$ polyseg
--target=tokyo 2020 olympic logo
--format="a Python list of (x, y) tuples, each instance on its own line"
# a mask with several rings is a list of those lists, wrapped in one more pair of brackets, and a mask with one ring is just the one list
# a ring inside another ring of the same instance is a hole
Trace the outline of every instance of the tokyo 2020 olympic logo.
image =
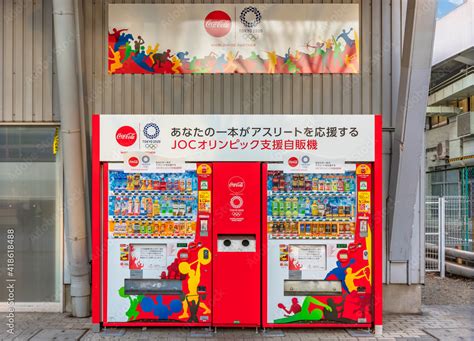
[(247, 28), (253, 28), (255, 27), (261, 22), (262, 16), (260, 12), (256, 7), (252, 6), (248, 6), (243, 9), (240, 15), (240, 20), (243, 25)]
[(156, 138), (159, 136), (160, 132), (159, 126), (157, 124), (153, 123), (149, 123), (145, 125), (143, 129), (143, 132), (146, 138), (151, 140)]

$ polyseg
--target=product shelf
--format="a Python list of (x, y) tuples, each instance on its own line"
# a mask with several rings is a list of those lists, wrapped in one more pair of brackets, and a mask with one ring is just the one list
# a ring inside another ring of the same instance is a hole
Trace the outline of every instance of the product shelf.
[(178, 221), (176, 222), (185, 221), (196, 221), (196, 216), (169, 216), (171, 217), (157, 216), (151, 217), (144, 215), (129, 215), (125, 216), (113, 216), (109, 219), (115, 222), (120, 221), (136, 220), (145, 221)]
[(271, 197), (289, 197), (304, 196), (315, 197), (313, 196), (320, 197), (351, 197), (355, 195), (355, 191), (347, 192), (337, 192), (315, 191), (290, 191), (292, 192), (284, 191), (273, 191), (269, 190), (268, 192), (268, 196)]
[(197, 191), (172, 191), (166, 190), (167, 191), (156, 190), (127, 190), (118, 190), (110, 191), (109, 194), (110, 197), (119, 196), (173, 196), (175, 195), (180, 196), (184, 196), (197, 197)]
[(307, 240), (305, 239), (312, 240), (353, 240), (355, 236), (351, 235), (347, 235), (327, 236), (302, 236), (295, 234), (297, 235), (279, 234), (274, 234), (270, 233), (269, 235), (269, 239), (290, 239)]
[(130, 234), (122, 235), (112, 234), (113, 238), (116, 239), (168, 239), (166, 240), (173, 239), (194, 239), (195, 235), (195, 234), (180, 235), (174, 236), (153, 235), (149, 234)]
[(290, 217), (292, 218), (284, 217), (279, 217), (267, 216), (267, 221), (272, 222), (326, 222), (330, 223), (345, 222), (355, 222), (354, 217), (307, 217), (309, 216), (301, 217)]

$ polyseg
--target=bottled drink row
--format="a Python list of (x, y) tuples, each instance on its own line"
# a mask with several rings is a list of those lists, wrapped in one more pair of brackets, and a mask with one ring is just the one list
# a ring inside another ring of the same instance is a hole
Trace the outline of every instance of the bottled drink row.
[(282, 198), (276, 197), (271, 200), (271, 216), (274, 217), (299, 218), (306, 217), (349, 217), (353, 216), (353, 204), (348, 200), (334, 200), (322, 199), (314, 200), (307, 197), (290, 197)]
[(345, 223), (323, 222), (325, 223), (317, 222), (268, 222), (268, 233), (274, 234), (304, 237), (332, 237), (344, 235), (354, 235), (355, 231), (355, 223)]
[(270, 174), (270, 179), (269, 183), (272, 191), (288, 192), (301, 191), (337, 192), (351, 192), (355, 191), (355, 181), (353, 176), (347, 175), (336, 175), (304, 174), (286, 174), (282, 172), (275, 172)]
[(195, 210), (196, 202), (195, 197), (189, 196), (170, 196), (155, 197), (151, 196), (137, 196), (117, 197), (113, 198), (113, 216), (136, 216), (159, 217), (175, 217), (192, 216)]
[(148, 175), (148, 179), (144, 178), (139, 174), (127, 175), (125, 180), (123, 177), (114, 179), (114, 191), (168, 191), (191, 192), (197, 187), (194, 177), (190, 174), (184, 173), (180, 173), (175, 175), (171, 174), (161, 175)]
[(141, 235), (155, 237), (182, 237), (192, 235), (195, 233), (196, 227), (196, 222), (192, 221), (181, 222), (167, 221), (150, 221), (142, 219), (138, 219), (136, 220), (120, 220), (113, 222), (109, 222), (111, 231), (115, 237), (123, 237)]

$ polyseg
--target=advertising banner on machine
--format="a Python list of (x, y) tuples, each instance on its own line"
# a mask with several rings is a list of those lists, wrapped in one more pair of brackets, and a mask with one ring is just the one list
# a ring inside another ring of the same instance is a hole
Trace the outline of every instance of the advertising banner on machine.
[(108, 11), (109, 32), (108, 37), (108, 71), (113, 74), (130, 74), (243, 73), (287, 74), (292, 73), (359, 73), (359, 4), (265, 4), (109, 4)]
[(324, 159), (316, 157), (307, 153), (290, 153), (285, 155), (283, 163), (283, 171), (286, 173), (303, 173), (322, 174), (320, 173), (329, 174), (340, 174), (345, 172), (346, 168), (344, 160), (334, 159)]
[(127, 152), (123, 153), (124, 169), (124, 173), (134, 173), (138, 172), (143, 173), (182, 173), (188, 170), (195, 169), (195, 164), (186, 164), (184, 159), (178, 159), (166, 158), (147, 152)]
[[(132, 152), (143, 152), (165, 158), (188, 161), (244, 161), (281, 162), (288, 153), (301, 153), (307, 155), (312, 159), (326, 159), (336, 161), (340, 159), (369, 162), (374, 160), (374, 115), (368, 115), (158, 115), (100, 115), (100, 161), (124, 161), (123, 153)], [(137, 155), (138, 161), (142, 160)]]

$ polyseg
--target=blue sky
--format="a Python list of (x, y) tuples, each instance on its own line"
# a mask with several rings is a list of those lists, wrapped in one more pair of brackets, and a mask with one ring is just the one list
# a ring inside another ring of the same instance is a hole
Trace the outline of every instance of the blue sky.
[(436, 14), (437, 19), (438, 19), (444, 16), (465, 2), (467, 0), (438, 0), (437, 3), (437, 16)]

